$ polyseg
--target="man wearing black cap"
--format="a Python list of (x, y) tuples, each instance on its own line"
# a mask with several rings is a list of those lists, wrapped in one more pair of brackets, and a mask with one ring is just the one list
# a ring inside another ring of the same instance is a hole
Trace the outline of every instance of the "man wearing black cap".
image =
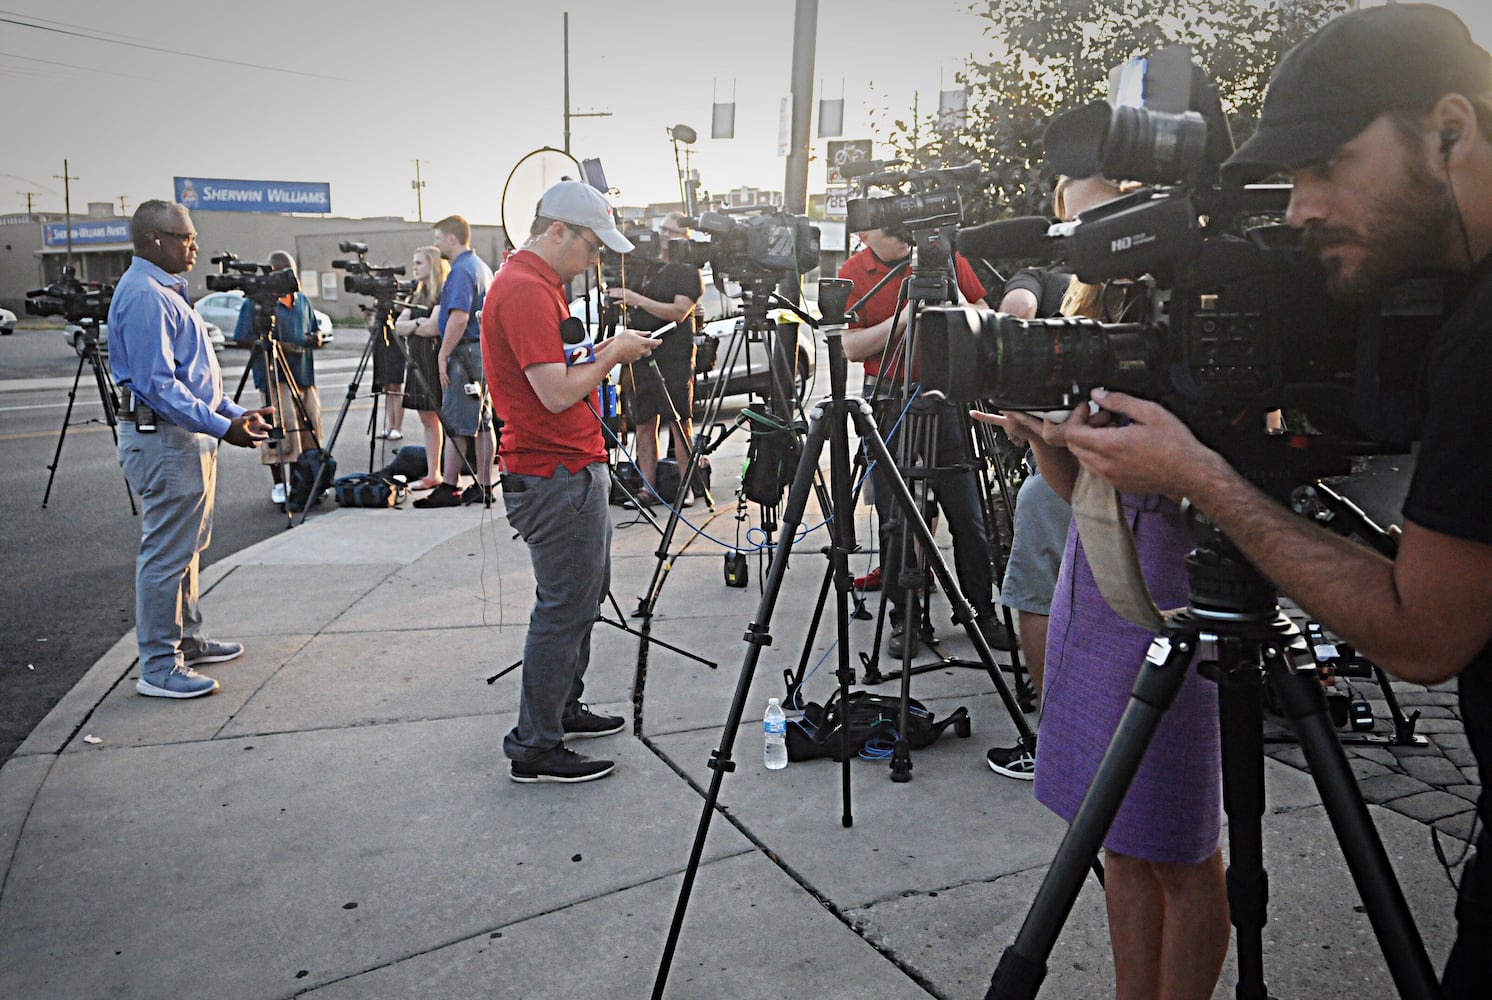
[(481, 320), (482, 357), (496, 407), (504, 423), (499, 452), (503, 498), (509, 522), (528, 545), (537, 592), (525, 641), (518, 722), (503, 740), (512, 780), (523, 783), (591, 781), (611, 774), (614, 762), (587, 758), (566, 748), (565, 741), (609, 735), (625, 727), (623, 718), (592, 713), (581, 701), (597, 609), (609, 589), (610, 514), (607, 457), (599, 416), (590, 402), (611, 367), (642, 359), (659, 343), (632, 330), (621, 330), (593, 352), (566, 353), (560, 326), (570, 316), (564, 285), (594, 265), (603, 244), (621, 254), (634, 248), (617, 229), (610, 206), (598, 191), (580, 182), (562, 181), (543, 193), (527, 242), (502, 265), (485, 298)]
[[(1406, 680), (1430, 685), (1458, 677), (1462, 721), (1482, 775), (1492, 774), (1492, 437), (1492, 409), (1486, 404), (1492, 368), (1492, 61), (1455, 16), (1437, 6), (1401, 4), (1344, 13), (1290, 51), (1272, 76), (1257, 132), (1223, 167), (1238, 180), (1286, 171), (1295, 183), (1286, 219), (1321, 258), (1333, 298), (1372, 303), (1385, 288), (1418, 273), (1449, 274), (1448, 318), (1436, 334), (1418, 381), (1425, 409), (1420, 454), (1403, 508), (1404, 524), (1396, 560), (1387, 559), (1293, 515), (1250, 485), (1161, 406), (1118, 393), (1093, 392), (1103, 410), (1130, 419), (1122, 428), (1077, 407), (1065, 428), (1067, 444), (1087, 468), (1124, 491), (1186, 496), (1283, 592), (1377, 663)], [(1457, 908), (1458, 935), (1443, 977), (1446, 997), (1486, 996), (1492, 968), (1492, 799), (1482, 791), (1477, 857), (1465, 865)]]

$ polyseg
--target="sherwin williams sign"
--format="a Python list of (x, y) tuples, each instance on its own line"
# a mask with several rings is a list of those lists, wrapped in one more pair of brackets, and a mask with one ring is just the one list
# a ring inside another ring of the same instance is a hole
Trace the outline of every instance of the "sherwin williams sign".
[[(129, 223), (127, 220), (104, 222), (76, 221), (71, 224), (71, 244), (76, 245), (119, 243), (130, 243)], [(68, 228), (65, 224), (53, 223), (44, 225), (43, 237), (45, 245), (50, 247), (65, 246), (68, 242)]]
[(279, 213), (289, 212), (330, 213), (330, 183), (241, 180), (175, 177), (174, 181), (176, 200), (191, 210)]

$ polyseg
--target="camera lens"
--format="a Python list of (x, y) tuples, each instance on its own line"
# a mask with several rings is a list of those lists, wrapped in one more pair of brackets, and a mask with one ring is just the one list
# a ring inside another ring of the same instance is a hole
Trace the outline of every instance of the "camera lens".
[(1171, 114), (1124, 106), (1115, 108), (1103, 146), (1102, 172), (1106, 177), (1150, 183), (1175, 183), (1191, 178), (1207, 167), (1207, 126), (1201, 115), (1195, 112)]

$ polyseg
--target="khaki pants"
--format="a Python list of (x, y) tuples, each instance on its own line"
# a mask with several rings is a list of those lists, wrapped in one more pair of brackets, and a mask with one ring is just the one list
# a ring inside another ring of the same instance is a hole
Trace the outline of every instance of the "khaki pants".
[[(309, 426), (305, 426), (291, 393), (289, 383), (282, 382), (279, 387), (280, 400), (272, 405), (276, 406), (275, 423), (284, 428), (284, 439), (280, 442), (265, 441), (258, 446), (261, 464), (269, 466), (279, 465), (282, 461), (293, 464), (304, 449), (315, 447), (321, 438), (321, 424), (319, 394), (315, 386), (300, 388), (301, 399), (309, 420)], [(266, 395), (265, 405), (271, 405)]]

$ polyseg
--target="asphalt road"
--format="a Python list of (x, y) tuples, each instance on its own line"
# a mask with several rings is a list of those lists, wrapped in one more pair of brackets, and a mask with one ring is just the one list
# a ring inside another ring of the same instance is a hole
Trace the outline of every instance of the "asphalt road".
[[(63, 694), (133, 625), (133, 573), (140, 528), (116, 456), (110, 428), (101, 422), (102, 408), (90, 367), (85, 364), (46, 508), (41, 507), (79, 360), (56, 329), (22, 329), (0, 340), (0, 380), (49, 379), (47, 386), (0, 393), (0, 468), (6, 469), (8, 487), (0, 500), (0, 709), (0, 762), (10, 755)], [(226, 446), (220, 452), (213, 540), (202, 561), (205, 566), (287, 528), (285, 515), (269, 502), (270, 477), (254, 452)], [(336, 342), (318, 355), (324, 426), (329, 435), (367, 337), (360, 329), (338, 329)], [(339, 474), (368, 468), (370, 399), (365, 388), (352, 401), (335, 449)], [(248, 352), (229, 347), (219, 354), (229, 389), (237, 386)], [(257, 394), (250, 384), (243, 398), (257, 406)], [(419, 423), (409, 417), (406, 434)]]

